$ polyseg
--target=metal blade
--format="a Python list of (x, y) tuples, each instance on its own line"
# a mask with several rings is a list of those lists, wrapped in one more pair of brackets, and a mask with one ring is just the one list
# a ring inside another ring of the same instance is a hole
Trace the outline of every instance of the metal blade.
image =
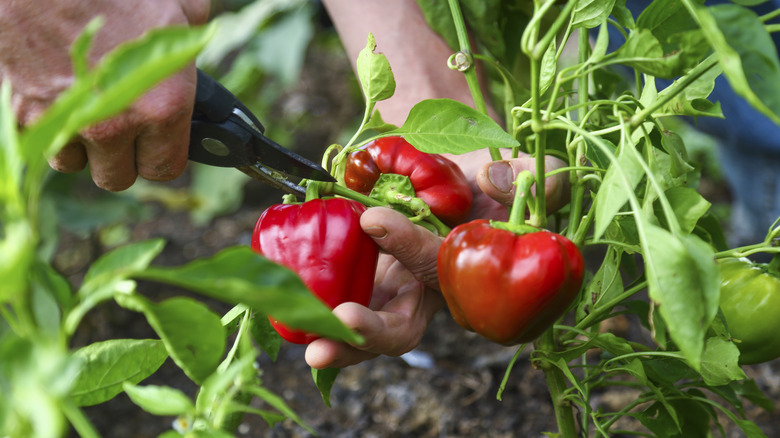
[(285, 148), (264, 136), (260, 135), (256, 135), (257, 141), (255, 145), (255, 152), (259, 164), (265, 167), (273, 169), (287, 176), (330, 182), (337, 181), (324, 168), (310, 160), (300, 155)]

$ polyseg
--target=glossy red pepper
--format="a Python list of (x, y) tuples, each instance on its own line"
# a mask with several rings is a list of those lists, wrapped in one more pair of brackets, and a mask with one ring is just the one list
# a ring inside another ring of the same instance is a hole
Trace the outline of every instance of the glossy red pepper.
[(561, 235), (546, 231), (539, 231), (518, 235), (511, 231), (491, 227), (489, 221), (480, 219), (455, 227), (443, 242), (438, 255), (438, 273), (440, 287), (453, 317), (458, 324), (500, 344), (510, 345), (532, 341), (559, 318), (577, 296), (584, 276), (584, 260), (576, 245)]
[(349, 188), (367, 195), (381, 174), (397, 174), (407, 176), (415, 190), (416, 196), (424, 200), (430, 207), (432, 213), (447, 225), (454, 226), (463, 223), (468, 217), (472, 207), (473, 195), (471, 188), (462, 171), (454, 162), (440, 155), (421, 152), (401, 137), (393, 136), (379, 138), (368, 143), (364, 149), (353, 152), (348, 158), (345, 168), (345, 184)]
[[(361, 203), (341, 198), (316, 199), (300, 204), (285, 204), (273, 205), (262, 213), (255, 226), (251, 243), (251, 248), (270, 260), (290, 268), (298, 274), (304, 283), (319, 299), (332, 308), (345, 302), (354, 302), (367, 306), (371, 299), (378, 256), (378, 248), (374, 241), (361, 230), (360, 217), (365, 208)], [(269, 316), (270, 321), (277, 332), (287, 341), (298, 344), (307, 344), (317, 339), (316, 335), (289, 329)]]

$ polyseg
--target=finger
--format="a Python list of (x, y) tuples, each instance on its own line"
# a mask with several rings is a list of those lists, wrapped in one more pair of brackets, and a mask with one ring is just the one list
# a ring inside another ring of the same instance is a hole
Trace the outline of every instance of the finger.
[(399, 356), (413, 350), (419, 343), (427, 326), (435, 313), (444, 306), (444, 300), (438, 292), (418, 284), (403, 291), (382, 310), (375, 312), (356, 303), (345, 303), (335, 308), (334, 313), (345, 325), (363, 336), (365, 342), (360, 345), (350, 345), (330, 340), (322, 339), (315, 341), (307, 348), (305, 357), (308, 364), (314, 368), (343, 367), (355, 364), (382, 354), (390, 356)]
[[(477, 182), (481, 190), (490, 197), (507, 206), (511, 205), (514, 199), (515, 191), (514, 182), (520, 172), (528, 170), (535, 174), (536, 170), (535, 158), (524, 155), (524, 157), (487, 163), (481, 166), (477, 174)], [(566, 187), (568, 181), (565, 174), (560, 173), (545, 179), (545, 193), (548, 209), (554, 211), (565, 204), (568, 191)], [(561, 167), (566, 164), (554, 157), (549, 156), (545, 158), (545, 168), (547, 172)]]
[(372, 236), (381, 249), (393, 256), (400, 262), (421, 282), (431, 287), (438, 289), (438, 283), (436, 265), (438, 250), (441, 245), (442, 239), (425, 229), (412, 223), (406, 216), (389, 208), (378, 207), (369, 209), (361, 215), (361, 226), (366, 233)]
[(206, 23), (209, 15), (211, 2), (208, 0), (181, 0), (181, 4), (182, 10), (190, 25), (198, 25)]
[(51, 168), (57, 171), (67, 173), (73, 173), (81, 171), (86, 167), (87, 159), (86, 151), (82, 143), (74, 141), (67, 144), (54, 156), (48, 160)]
[(347, 344), (327, 339), (321, 338), (314, 341), (307, 346), (305, 353), (305, 359), (307, 364), (311, 367), (316, 369), (333, 368), (342, 368), (360, 363), (367, 360), (374, 359), (380, 355), (368, 352), (359, 350)]
[(128, 115), (122, 115), (99, 123), (83, 131), (80, 137), (81, 141), (85, 146), (86, 156), (92, 178), (97, 186), (109, 191), (120, 191), (129, 188), (135, 181), (137, 177), (135, 158), (135, 133), (128, 120)]
[(143, 96), (132, 108), (133, 116), (142, 126), (136, 141), (136, 163), (138, 174), (146, 179), (156, 181), (169, 181), (181, 175), (187, 163), (190, 127), (196, 86), (196, 73), (194, 65), (168, 79)]

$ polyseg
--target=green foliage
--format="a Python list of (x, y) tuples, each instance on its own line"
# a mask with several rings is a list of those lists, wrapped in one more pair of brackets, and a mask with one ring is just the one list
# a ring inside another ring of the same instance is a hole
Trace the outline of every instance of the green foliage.
[[(164, 248), (164, 241), (156, 239), (134, 242), (103, 254), (89, 268), (75, 292), (66, 279), (53, 269), (48, 258), (55, 233), (54, 221), (44, 215), (58, 211), (65, 216), (80, 204), (50, 208), (59, 202), (56, 183), (50, 184), (45, 196), (46, 156), (56, 153), (72, 135), (88, 125), (120, 112), (147, 90), (192, 61), (214, 33), (213, 27), (159, 29), (119, 47), (90, 70), (84, 58), (99, 22), (92, 23), (72, 48), (77, 79), (34, 124), (19, 132), (10, 102), (10, 85), (5, 81), (0, 89), (0, 257), (0, 316), (0, 434), (11, 436), (63, 436), (71, 426), (80, 436), (97, 437), (97, 433), (79, 407), (103, 403), (123, 391), (140, 407), (156, 415), (176, 415), (182, 431), (222, 437), (239, 425), (235, 420), (246, 413), (258, 414), (272, 424), (287, 416), (306, 427), (281, 399), (264, 389), (253, 363), (259, 352), (251, 341), (253, 335), (272, 357), (278, 353), (278, 337), (256, 324), (249, 334), (251, 322), (263, 320), (269, 311), (285, 323), (353, 342), (360, 342), (360, 337), (343, 326), (322, 303), (311, 295), (296, 275), (243, 247), (227, 249), (213, 258), (178, 267), (158, 268), (151, 265)], [(71, 340), (84, 316), (101, 303), (112, 300), (125, 308), (142, 313), (160, 339), (107, 339), (71, 351)], [(226, 322), (205, 303), (183, 295), (155, 303), (138, 292), (136, 279), (144, 278), (179, 285), (237, 306)], [(197, 401), (192, 401), (177, 388), (136, 385), (155, 372), (168, 357), (191, 379), (202, 386)], [(118, 221), (116, 212), (71, 224), (73, 231), (86, 231)], [(85, 202), (81, 205), (118, 210), (139, 205), (122, 198), (101, 197), (97, 203)], [(276, 412), (248, 407), (253, 395), (262, 398)], [(235, 333), (232, 346), (228, 347), (228, 335)]]
[[(755, 1), (709, 6), (698, 0), (654, 1), (635, 18), (621, 0), (581, 0), (567, 2), (536, 1), (526, 7), (516, 6), (514, 13), (525, 13), (529, 19), (518, 40), (517, 30), (505, 27), (510, 15), (502, 14), (505, 2), (460, 3), (467, 23), (472, 24), (480, 57), (502, 74), (493, 89), (505, 92), (497, 99), (509, 107), (506, 131), (539, 161), (548, 152), (566, 159), (572, 201), (557, 229), (579, 245), (607, 247), (601, 266), (587, 279), (579, 301), (573, 307), (574, 325), (557, 325), (535, 343), (534, 361), (547, 375), (553, 400), (566, 400), (556, 413), (561, 436), (576, 436), (571, 405), (578, 406), (584, 435), (612, 436), (614, 423), (625, 414), (635, 417), (651, 433), (658, 436), (708, 436), (723, 414), (748, 436), (765, 436), (745, 415), (740, 397), (764, 403), (759, 391), (737, 389), (756, 387), (738, 365), (739, 351), (718, 314), (720, 275), (714, 260), (733, 253), (778, 252), (769, 244), (779, 229), (771, 230), (765, 242), (743, 248), (727, 249), (721, 226), (710, 211), (713, 204), (696, 191), (702, 166), (694, 161), (684, 140), (692, 138), (673, 116), (723, 117), (719, 103), (708, 100), (716, 78), (723, 74), (735, 90), (763, 114), (780, 123), (777, 50), (772, 43), (765, 20), (744, 7)], [(513, 144), (488, 144), (486, 139), (499, 138), (494, 123), (464, 115), (475, 111), (451, 107), (449, 102), (425, 101), (398, 131), (427, 152), (461, 153), (489, 146), (510, 148)], [(592, 408), (590, 397), (595, 388), (619, 382), (637, 389), (640, 396), (616, 413)], [(599, 322), (619, 314), (631, 314), (644, 324), (654, 342), (646, 345), (598, 331)], [(450, 10), (445, 1), (418, 1), (428, 21), (455, 48), (469, 47), (444, 17)], [(517, 40), (528, 64), (509, 63), (494, 43)], [(627, 39), (619, 48), (609, 53), (609, 27), (617, 28)], [(565, 59), (561, 47), (567, 43), (578, 48), (577, 60)], [(670, 86), (658, 91), (655, 78), (675, 79)], [(450, 110), (474, 121), (469, 126), (459, 125)], [(622, 81), (613, 66), (629, 67), (631, 72)], [(545, 204), (538, 198), (529, 202), (543, 217)], [(591, 29), (592, 38), (574, 37), (574, 30)], [(595, 361), (584, 354), (598, 347), (603, 353)], [(531, 216), (532, 225), (545, 224), (544, 218)], [(635, 296), (647, 290), (649, 300)], [(483, 31), (489, 25), (498, 35)]]

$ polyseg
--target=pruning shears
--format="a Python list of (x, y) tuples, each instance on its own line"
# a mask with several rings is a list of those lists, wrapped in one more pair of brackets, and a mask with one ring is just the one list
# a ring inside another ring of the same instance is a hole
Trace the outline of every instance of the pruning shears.
[(204, 164), (222, 167), (233, 167), (275, 188), (304, 198), (306, 189), (289, 178), (308, 179), (331, 182), (335, 180), (325, 169), (313, 162), (283, 147), (264, 135), (265, 129), (261, 123), (240, 100), (218, 82), (202, 71), (198, 69), (196, 96), (191, 126), (189, 150), (189, 159)]

